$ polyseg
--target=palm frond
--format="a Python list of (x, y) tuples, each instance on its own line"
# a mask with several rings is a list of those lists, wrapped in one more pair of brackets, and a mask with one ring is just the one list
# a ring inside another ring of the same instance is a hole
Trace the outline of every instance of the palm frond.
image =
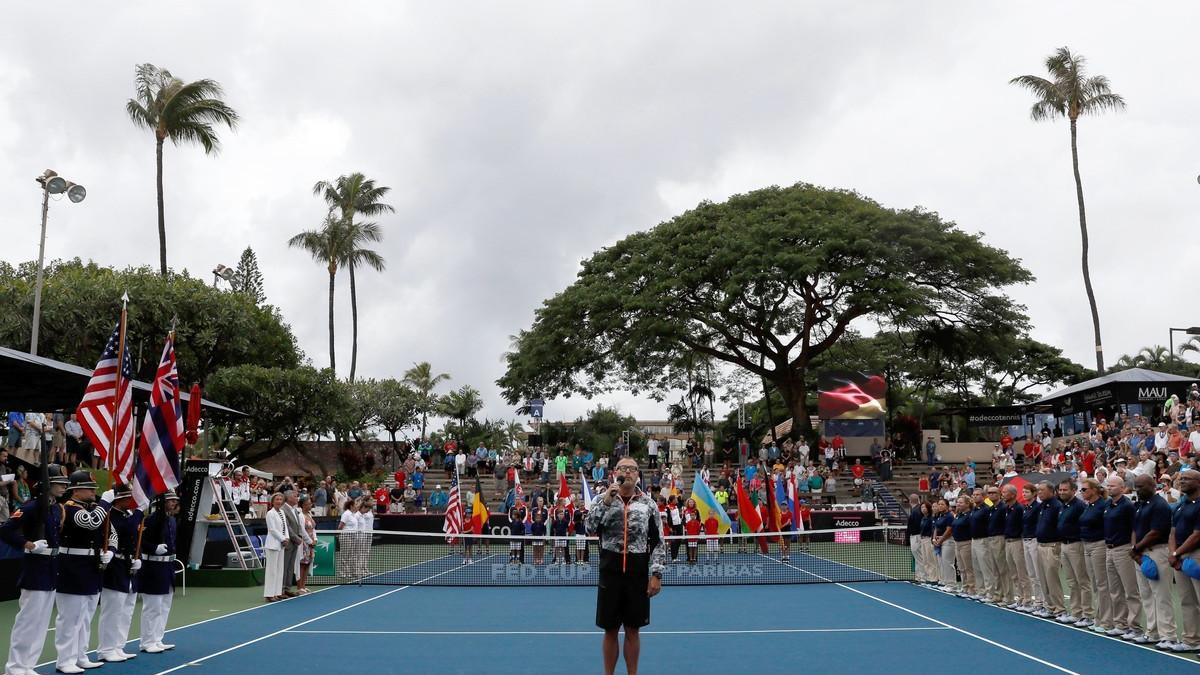
[(126, 106), (126, 111), (131, 120), (138, 127), (153, 130), (157, 125), (157, 118), (144, 106), (135, 99), (128, 99)]
[(355, 267), (367, 266), (378, 272), (383, 272), (386, 268), (386, 261), (381, 255), (374, 251), (364, 249), (360, 249), (353, 252), (350, 257), (349, 263)]
[(1066, 115), (1066, 108), (1060, 103), (1048, 101), (1038, 101), (1032, 106), (1030, 116), (1035, 121), (1040, 121), (1051, 120), (1057, 117), (1062, 117)]
[(1106, 93), (1093, 96), (1082, 101), (1080, 107), (1080, 115), (1094, 115), (1109, 111), (1117, 111), (1124, 110), (1126, 106), (1124, 98), (1117, 94)]

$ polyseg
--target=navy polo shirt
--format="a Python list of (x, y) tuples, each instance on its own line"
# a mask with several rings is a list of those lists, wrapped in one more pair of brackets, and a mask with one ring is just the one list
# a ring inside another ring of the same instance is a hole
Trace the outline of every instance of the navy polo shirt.
[(1023, 538), (1031, 539), (1036, 537), (1036, 533), (1039, 516), (1042, 508), (1042, 502), (1036, 501), (1024, 508), (1022, 534)]
[(990, 519), (992, 509), (985, 505), (973, 510), (970, 515), (971, 533), (973, 539), (982, 539), (988, 537), (988, 526)]
[(1172, 523), (1175, 533), (1175, 546), (1180, 546), (1196, 529), (1200, 507), (1200, 502), (1182, 495), (1180, 503), (1176, 508), (1172, 517)]
[(1171, 527), (1171, 511), (1169, 506), (1162, 496), (1156, 494), (1148, 501), (1138, 503), (1134, 519), (1134, 531), (1135, 543), (1141, 541), (1151, 530), (1158, 531), (1160, 535), (1159, 543), (1166, 543)]
[(1063, 503), (1058, 519), (1058, 534), (1064, 543), (1080, 539), (1080, 533), (1079, 520), (1086, 505), (1080, 498), (1074, 497), (1070, 501)]
[(1061, 541), (1058, 529), (1059, 515), (1062, 509), (1062, 502), (1056, 497), (1042, 503), (1035, 533), (1036, 538), (1039, 543), (1053, 543)]
[(936, 535), (943, 536), (946, 530), (951, 527), (955, 519), (949, 512), (939, 515), (934, 521), (934, 531)]
[(1130, 543), (1133, 529), (1133, 522), (1136, 509), (1128, 498), (1122, 496), (1119, 500), (1111, 502), (1105, 511), (1103, 521), (1105, 542), (1109, 546), (1120, 546)]
[(921, 529), (922, 513), (919, 505), (918, 505), (911, 508), (908, 518), (907, 527), (907, 534), (911, 537), (919, 536)]
[(1025, 507), (1018, 502), (1014, 502), (1012, 506), (1008, 508), (1008, 514), (1004, 533), (1005, 539), (1017, 539), (1022, 537), (1023, 533), (1023, 526)]
[(992, 507), (988, 525), (988, 536), (1003, 536), (1006, 528), (1008, 512), (1006, 505), (1000, 503)]
[(931, 537), (933, 533), (933, 518), (929, 516), (922, 517), (920, 532), (920, 536)]
[(1086, 505), (1079, 519), (1080, 537), (1084, 542), (1096, 542), (1104, 539), (1104, 515), (1106, 508), (1107, 500), (1097, 499), (1096, 501)]
[(952, 537), (957, 542), (968, 542), (972, 539), (970, 525), (970, 512), (955, 516), (952, 525)]

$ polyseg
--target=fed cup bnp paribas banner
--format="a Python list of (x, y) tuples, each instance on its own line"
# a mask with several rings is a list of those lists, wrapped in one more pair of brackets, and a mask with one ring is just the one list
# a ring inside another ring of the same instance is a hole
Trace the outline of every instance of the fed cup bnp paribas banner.
[(316, 544), (314, 548), (314, 555), (312, 576), (336, 576), (336, 535), (318, 535)]

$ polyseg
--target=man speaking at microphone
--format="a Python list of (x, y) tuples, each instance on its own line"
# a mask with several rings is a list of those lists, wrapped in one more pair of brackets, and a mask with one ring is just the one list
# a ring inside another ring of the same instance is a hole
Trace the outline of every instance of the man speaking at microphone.
[(587, 522), (588, 531), (597, 533), (600, 540), (599, 575), (596, 622), (605, 632), (603, 640), (604, 672), (608, 675), (614, 674), (618, 657), (618, 633), (623, 625), (625, 630), (624, 651), (626, 669), (629, 675), (637, 675), (640, 649), (639, 629), (649, 624), (650, 598), (660, 592), (662, 574), (665, 568), (665, 549), (659, 513), (656, 505), (638, 486), (638, 466), (636, 460), (628, 456), (620, 459), (614, 469), (615, 483), (590, 504)]

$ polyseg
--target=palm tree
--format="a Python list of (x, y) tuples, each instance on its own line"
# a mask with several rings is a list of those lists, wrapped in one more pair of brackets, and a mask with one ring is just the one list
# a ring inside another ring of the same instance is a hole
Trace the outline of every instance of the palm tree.
[(379, 272), (383, 271), (386, 265), (384, 258), (374, 251), (363, 247), (367, 242), (381, 242), (381, 231), (375, 223), (354, 222), (355, 216), (373, 217), (387, 213), (394, 213), (394, 207), (381, 201), (391, 188), (376, 185), (374, 179), (368, 179), (360, 172), (339, 176), (335, 181), (318, 181), (313, 188), (313, 193), (322, 197), (329, 207), (331, 213), (338, 215), (347, 228), (350, 241), (347, 259), (342, 261), (349, 273), (352, 315), (352, 356), (349, 380), (354, 381), (356, 370), (358, 338), (356, 285), (355, 270), (359, 265), (365, 265)]
[(214, 126), (222, 123), (231, 129), (235, 128), (239, 119), (238, 114), (222, 100), (223, 90), (220, 84), (208, 78), (186, 83), (175, 77), (168, 71), (148, 63), (137, 66), (135, 78), (136, 94), (126, 103), (126, 111), (135, 125), (153, 131), (156, 142), (156, 177), (160, 272), (163, 276), (167, 276), (166, 242), (163, 181), (163, 144), (168, 137), (176, 145), (187, 142), (200, 144), (208, 155), (219, 150), (219, 140)]
[(349, 257), (349, 239), (347, 231), (340, 219), (331, 215), (326, 217), (322, 227), (317, 230), (304, 231), (290, 238), (288, 242), (289, 246), (307, 251), (315, 261), (325, 264), (329, 275), (328, 290), (328, 321), (330, 369), (336, 373), (334, 307), (335, 278), (340, 264)]
[(444, 415), (459, 422), (459, 437), (465, 436), (466, 421), (482, 409), (483, 405), (479, 391), (469, 385), (465, 385), (459, 389), (451, 392), (442, 398), (439, 407), (440, 412)]
[(441, 382), (451, 380), (450, 375), (445, 373), (432, 374), (432, 365), (428, 362), (417, 363), (404, 373), (402, 382), (416, 390), (418, 397), (418, 410), (421, 415), (421, 438), (426, 439), (427, 416), (437, 410), (437, 398), (432, 394), (434, 390)]
[(1090, 277), (1088, 258), (1089, 245), (1083, 193), (1079, 167), (1077, 140), (1077, 122), (1080, 116), (1125, 109), (1125, 100), (1119, 95), (1111, 92), (1108, 78), (1102, 75), (1085, 77), (1085, 59), (1082, 55), (1074, 54), (1066, 47), (1060, 47), (1044, 63), (1052, 79), (1029, 75), (1013, 78), (1010, 82), (1032, 92), (1037, 99), (1031, 110), (1031, 118), (1036, 121), (1050, 120), (1063, 117), (1069, 120), (1072, 158), (1082, 242), (1082, 271), (1093, 322), (1098, 375), (1105, 372), (1099, 317)]

